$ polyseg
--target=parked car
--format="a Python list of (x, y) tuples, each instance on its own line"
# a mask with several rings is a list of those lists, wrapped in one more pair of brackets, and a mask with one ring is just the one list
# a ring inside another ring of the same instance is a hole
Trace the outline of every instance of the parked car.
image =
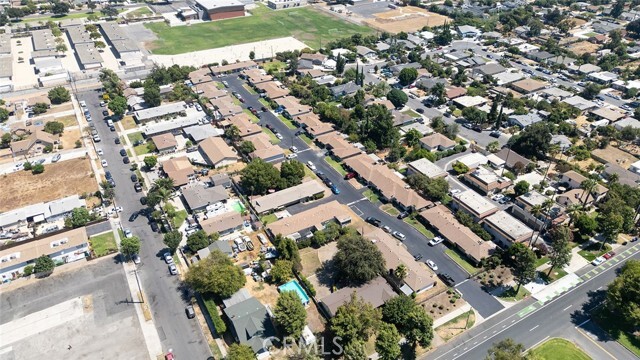
[(365, 220), (366, 222), (371, 224), (377, 227), (379, 227), (381, 226), (381, 222), (380, 220), (373, 217), (367, 217)]
[(279, 133), (275, 133), (275, 137), (279, 139), (280, 140), (284, 139), (283, 138), (283, 136)]
[(423, 258), (422, 254), (418, 253), (420, 254), (415, 255), (414, 258), (417, 262), (418, 261), (422, 259)]
[(141, 192), (142, 190), (142, 185), (139, 183), (135, 183), (134, 186), (134, 190), (137, 192)]
[(150, 226), (153, 232), (157, 232), (156, 233), (160, 231), (158, 224), (154, 221), (152, 221), (151, 223), (150, 221)]
[(132, 182), (138, 182), (138, 179), (136, 174), (132, 174), (131, 177), (130, 176)]
[(141, 262), (141, 260), (138, 254), (134, 254), (132, 255), (132, 259), (134, 263), (135, 264), (140, 264)]
[(611, 258), (615, 255), (615, 252), (613, 251), (611, 251), (606, 253), (602, 256), (607, 260)]
[(60, 160), (61, 158), (61, 154), (56, 154), (56, 156), (55, 154), (51, 160), (52, 163), (54, 163)]
[(348, 180), (353, 178), (357, 176), (358, 175), (354, 172), (350, 172), (348, 173), (344, 176), (345, 181), (346, 180)]
[(397, 218), (399, 219), (403, 219), (409, 216), (410, 214), (409, 212), (405, 211), (404, 211), (399, 214), (398, 214)]
[(125, 164), (129, 164), (130, 163), (130, 159), (128, 157), (124, 157), (123, 159), (123, 163)]
[(389, 233), (391, 232), (391, 228), (389, 226), (385, 225), (384, 224), (381, 228), (386, 232)]
[(136, 220), (139, 215), (139, 213), (138, 212), (134, 212), (134, 214), (133, 212), (129, 219), (129, 222), (132, 222)]
[(245, 241), (246, 246), (248, 251), (253, 251), (254, 249), (254, 245), (250, 239), (248, 237)]
[(333, 194), (338, 195), (340, 194), (340, 190), (335, 185), (331, 185), (330, 188)]
[(173, 259), (170, 253), (168, 252), (167, 252), (163, 254), (163, 257), (166, 263), (169, 264), (173, 264)]
[(195, 313), (194, 309), (192, 305), (188, 305), (185, 309), (185, 311), (187, 318), (191, 319), (195, 317)]
[(591, 263), (592, 265), (597, 266), (605, 262), (607, 259), (602, 256), (595, 258)]
[(316, 167), (312, 161), (308, 161), (307, 163), (307, 167), (308, 166), (310, 170), (315, 171), (316, 171)]
[(94, 142), (96, 142), (96, 143), (101, 141), (101, 139), (99, 135), (94, 135), (93, 138)]
[(125, 237), (127, 238), (131, 238), (133, 235), (131, 230), (129, 229), (124, 229), (123, 232)]
[(119, 152), (122, 157), (127, 156), (126, 150), (125, 149), (121, 149)]
[(170, 274), (173, 275), (177, 275), (178, 273), (178, 272), (177, 268), (175, 264), (171, 264), (168, 266)]
[(499, 131), (492, 131), (491, 133), (490, 131), (490, 136), (497, 138), (499, 138), (501, 136), (501, 132)]
[(438, 275), (441, 279), (447, 286), (451, 286), (455, 285), (455, 282), (453, 278), (449, 275), (445, 273), (439, 273)]
[(444, 239), (438, 236), (436, 236), (428, 242), (428, 245), (433, 246), (435, 246), (443, 242), (444, 240)]
[(102, 167), (108, 167), (108, 163), (106, 159), (102, 159), (101, 162)]
[(437, 265), (431, 260), (429, 259), (425, 261), (425, 264), (434, 271), (437, 271), (438, 269)]
[(114, 140), (115, 144), (120, 144), (121, 143), (120, 138), (115, 138)]
[(297, 147), (296, 146), (292, 146), (288, 149), (294, 153), (297, 153), (299, 151)]
[(403, 233), (396, 231), (395, 231), (391, 234), (395, 237), (401, 241), (403, 241), (407, 238), (406, 237)]
[(287, 160), (288, 159), (292, 159), (297, 158), (297, 154), (296, 153), (293, 153), (286, 155)]
[(222, 81), (222, 84), (227, 88), (229, 88), (229, 85), (227, 81)]

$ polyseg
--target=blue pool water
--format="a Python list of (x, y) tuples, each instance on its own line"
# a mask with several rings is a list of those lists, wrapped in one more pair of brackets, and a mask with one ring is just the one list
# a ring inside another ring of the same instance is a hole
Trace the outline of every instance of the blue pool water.
[(295, 280), (292, 280), (278, 287), (279, 292), (290, 291), (295, 291), (300, 298), (303, 304), (306, 305), (309, 303), (309, 298), (299, 283)]

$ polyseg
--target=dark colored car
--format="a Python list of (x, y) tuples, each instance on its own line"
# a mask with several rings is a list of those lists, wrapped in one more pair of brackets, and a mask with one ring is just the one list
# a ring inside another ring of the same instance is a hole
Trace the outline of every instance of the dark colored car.
[(377, 227), (380, 227), (381, 225), (381, 221), (373, 217), (368, 217), (364, 220), (369, 223)]
[(123, 159), (123, 163), (125, 164), (129, 164), (130, 163), (130, 159), (129, 158), (125, 156)]
[(414, 259), (417, 261), (421, 260), (423, 258), (422, 254), (418, 254), (414, 256)]
[(119, 152), (122, 157), (127, 156), (126, 150), (125, 149), (121, 149)]
[(107, 179), (111, 179), (112, 177), (111, 173), (109, 172), (111, 171), (106, 171), (105, 174), (105, 178)]
[(147, 198), (143, 196), (143, 197), (140, 198), (140, 201), (142, 205), (146, 205), (147, 203)]
[(455, 282), (453, 278), (449, 275), (445, 273), (438, 273), (438, 275), (444, 283), (448, 286), (454, 286), (455, 284)]
[(102, 115), (106, 117), (107, 116), (109, 116), (109, 112), (107, 110), (103, 110), (102, 113)]
[(475, 125), (471, 128), (475, 131), (478, 132), (482, 132), (483, 129), (482, 128), (480, 125)]
[(139, 215), (139, 213), (138, 212), (134, 212), (134, 214), (133, 212), (129, 219), (129, 222), (132, 222), (136, 220)]
[(409, 212), (405, 211), (403, 212), (402, 212), (396, 217), (399, 219), (403, 219), (409, 216), (410, 214)]
[(110, 131), (115, 132), (116, 130), (114, 126), (109, 126)]
[(267, 108), (263, 106), (262, 108), (261, 106), (261, 110), (264, 112), (268, 112), (268, 109)]
[(416, 110), (419, 114), (423, 114), (424, 113), (424, 109), (422, 108), (417, 108)]
[(150, 223), (150, 226), (153, 232), (159, 232), (160, 230), (158, 224), (154, 221)]
[(142, 191), (142, 187), (140, 183), (135, 183), (134, 185), (134, 189), (136, 192), (140, 192)]
[(132, 174), (130, 177), (132, 182), (134, 182), (134, 183), (138, 181), (137, 175), (136, 174)]
[(121, 142), (119, 138), (115, 138), (114, 140), (115, 144), (120, 144)]

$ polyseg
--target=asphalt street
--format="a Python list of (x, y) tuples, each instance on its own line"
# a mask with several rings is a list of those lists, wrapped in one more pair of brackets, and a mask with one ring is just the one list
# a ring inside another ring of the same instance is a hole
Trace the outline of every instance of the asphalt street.
[(197, 322), (184, 316), (187, 303), (183, 296), (185, 292), (177, 276), (170, 275), (167, 266), (160, 256), (166, 251), (161, 235), (152, 231), (145, 216), (140, 216), (133, 222), (128, 221), (131, 214), (146, 207), (139, 202), (144, 193), (136, 193), (131, 180), (130, 165), (124, 164), (119, 152), (124, 146), (114, 142), (118, 135), (110, 131), (101, 113), (104, 109), (99, 106), (99, 94), (96, 90), (78, 93), (79, 100), (85, 100), (102, 141), (95, 144), (97, 148), (101, 148), (108, 163), (106, 170), (110, 171), (116, 184), (115, 191), (115, 206), (121, 206), (123, 210), (118, 220), (124, 228), (131, 229), (134, 235), (141, 239), (141, 263), (138, 267), (138, 272), (146, 297), (145, 301), (149, 303), (157, 330), (164, 350), (172, 349), (175, 356), (180, 359), (205, 359), (212, 354)]
[[(416, 255), (420, 253), (423, 257), (423, 261), (431, 258), (438, 266), (439, 272), (451, 275), (457, 283), (464, 281), (469, 275), (444, 253), (446, 247), (441, 244), (434, 247), (427, 246), (429, 239), (405, 222), (387, 214), (379, 208), (379, 204), (372, 204), (362, 193), (368, 188), (357, 190), (353, 187), (334, 169), (324, 159), (324, 151), (309, 146), (295, 134), (298, 129), (290, 129), (271, 112), (262, 112), (259, 124), (263, 126), (270, 123), (283, 138), (279, 145), (286, 149), (293, 145), (299, 150), (297, 160), (305, 164), (309, 161), (313, 162), (317, 169), (325, 174), (340, 190), (340, 195), (332, 195), (321, 201), (337, 200), (341, 203), (349, 206), (359, 216), (363, 218), (370, 216), (377, 218), (394, 231), (398, 231), (406, 235), (404, 243), (411, 254)], [(461, 285), (460, 290), (464, 295), (464, 299), (472, 305), (483, 317), (487, 317), (504, 308), (498, 301), (480, 288), (480, 284), (474, 281), (468, 281)], [(244, 81), (236, 76), (228, 76), (218, 79), (227, 81), (231, 90), (240, 94), (245, 101), (243, 107), (250, 106), (259, 110), (263, 105), (258, 101), (258, 96), (250, 94), (243, 86)], [(295, 211), (301, 211), (317, 205), (319, 203), (315, 202), (311, 204), (294, 206)]]
[[(551, 337), (559, 337), (574, 341), (594, 359), (631, 359), (636, 358), (633, 354), (602, 332), (589, 318), (590, 311), (601, 305), (603, 290), (616, 276), (616, 272), (626, 262), (609, 260), (595, 276), (583, 275), (588, 271), (592, 271), (593, 267), (588, 267), (578, 273), (584, 281), (556, 298), (543, 304), (532, 298), (521, 302), (496, 316), (464, 333), (452, 341), (425, 355), (424, 358), (433, 360), (444, 359), (481, 359), (485, 357), (492, 344), (506, 338), (512, 338), (516, 343), (521, 343), (528, 349)], [(640, 250), (636, 249), (626, 259), (640, 259)]]

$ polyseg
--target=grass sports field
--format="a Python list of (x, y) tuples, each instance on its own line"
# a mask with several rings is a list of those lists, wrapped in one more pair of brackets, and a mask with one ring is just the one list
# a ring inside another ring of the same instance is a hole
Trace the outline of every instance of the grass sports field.
[(170, 27), (163, 23), (150, 23), (144, 25), (156, 33), (159, 39), (150, 46), (150, 50), (155, 54), (169, 55), (222, 47), (232, 45), (259, 41), (283, 37), (292, 36), (311, 47), (317, 49), (323, 44), (340, 37), (347, 37), (357, 33), (368, 34), (375, 32), (369, 28), (348, 23), (309, 7), (274, 11), (260, 5), (252, 11), (250, 16), (187, 26)]

